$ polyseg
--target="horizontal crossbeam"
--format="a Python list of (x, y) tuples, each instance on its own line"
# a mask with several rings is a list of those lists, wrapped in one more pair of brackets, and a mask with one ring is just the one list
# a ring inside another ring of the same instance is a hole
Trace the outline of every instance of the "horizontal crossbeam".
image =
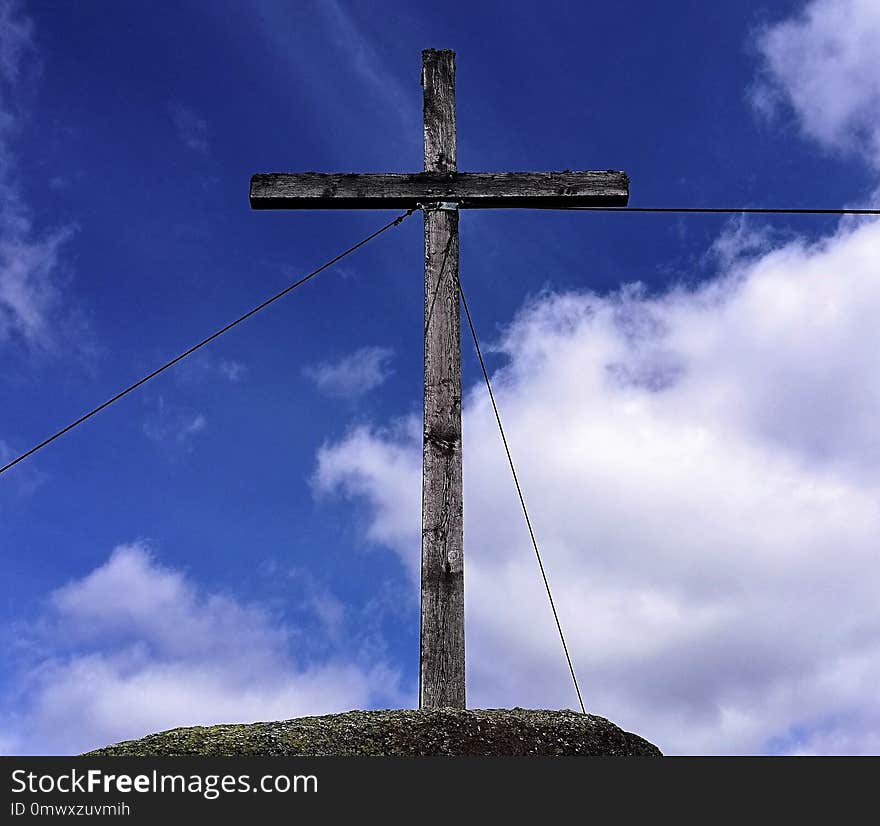
[(257, 174), (252, 177), (250, 187), (250, 204), (253, 209), (386, 209), (411, 208), (423, 203), (452, 202), (463, 208), (508, 208), (594, 206), (627, 206), (630, 180), (624, 171), (607, 171), (520, 172), (498, 173), (446, 172), (360, 174), (331, 174), (314, 172)]

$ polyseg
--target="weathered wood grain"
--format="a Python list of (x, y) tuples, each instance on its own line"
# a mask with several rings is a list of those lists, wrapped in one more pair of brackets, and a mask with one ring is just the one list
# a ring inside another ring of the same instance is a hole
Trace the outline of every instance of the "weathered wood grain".
[(439, 150), (434, 143), (436, 129), (425, 123), (425, 138), (434, 163), (446, 167), (413, 174), (393, 173), (363, 174), (309, 172), (258, 174), (251, 178), (250, 201), (253, 209), (341, 209), (410, 208), (425, 202), (451, 201), (463, 208), (511, 208), (583, 206), (626, 206), (629, 193), (629, 178), (624, 171), (585, 171), (488, 173), (458, 172), (447, 167), (454, 164), (454, 149)]
[(455, 53), (450, 50), (427, 49), (422, 51), (423, 124), (424, 136), (424, 168), (426, 172), (454, 172), (457, 168), (455, 89)]
[[(464, 596), (461, 420), (460, 317), (458, 291), (459, 245), (458, 209), (437, 207), (424, 209), (425, 271), (425, 356), (422, 519), (420, 658), (420, 708), (465, 707)], [(425, 171), (455, 171), (454, 52), (427, 50), (423, 52), (424, 130)]]

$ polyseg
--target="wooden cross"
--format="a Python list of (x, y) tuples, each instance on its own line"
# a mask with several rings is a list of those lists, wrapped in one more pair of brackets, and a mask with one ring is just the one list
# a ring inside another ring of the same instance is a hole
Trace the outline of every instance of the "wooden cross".
[(424, 172), (409, 174), (331, 174), (311, 172), (253, 175), (250, 187), (250, 203), (253, 209), (358, 209), (421, 208), (424, 216), (425, 282), (424, 409), (422, 513), (420, 657), (419, 707), (465, 707), (461, 419), (460, 324), (458, 273), (459, 267), (459, 208), (627, 206), (629, 177), (620, 171), (478, 173), (458, 172), (456, 162), (455, 92), (455, 52), (429, 49), (422, 52), (422, 79), (424, 110)]

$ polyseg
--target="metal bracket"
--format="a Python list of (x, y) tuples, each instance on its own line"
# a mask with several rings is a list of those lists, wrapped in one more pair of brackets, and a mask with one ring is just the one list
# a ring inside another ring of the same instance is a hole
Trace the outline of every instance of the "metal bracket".
[(456, 211), (460, 208), (458, 202), (446, 201), (441, 201), (439, 202), (432, 202), (420, 204), (417, 206), (426, 211)]

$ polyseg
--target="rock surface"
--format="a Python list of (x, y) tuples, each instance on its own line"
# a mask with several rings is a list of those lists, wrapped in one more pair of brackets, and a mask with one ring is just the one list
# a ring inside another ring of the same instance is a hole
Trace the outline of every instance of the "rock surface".
[(91, 751), (88, 756), (350, 756), (358, 755), (393, 756), (457, 755), (462, 756), (578, 755), (591, 756), (663, 756), (658, 748), (637, 735), (624, 731), (604, 718), (567, 711), (514, 709), (468, 710), (449, 709), (362, 711), (273, 722), (180, 728)]

